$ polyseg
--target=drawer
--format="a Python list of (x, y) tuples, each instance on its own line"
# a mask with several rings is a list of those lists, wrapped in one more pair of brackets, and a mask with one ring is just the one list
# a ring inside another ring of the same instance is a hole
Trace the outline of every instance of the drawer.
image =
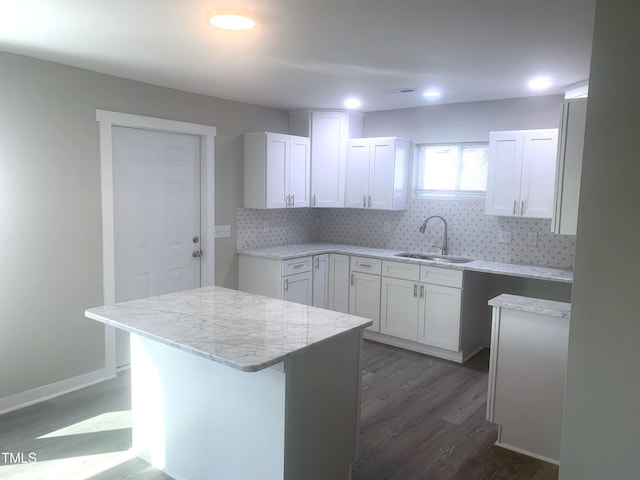
[(450, 269), (427, 266), (420, 266), (420, 282), (451, 287), (462, 288), (463, 282), (463, 271)]
[(312, 270), (312, 259), (311, 255), (306, 257), (301, 257), (285, 260), (282, 261), (282, 276), (285, 276), (300, 273), (307, 272)]
[(382, 263), (382, 275), (386, 277), (390, 277), (412, 281), (419, 281), (420, 277), (420, 265), (385, 260)]
[(378, 259), (363, 257), (351, 256), (351, 271), (357, 272), (370, 273), (380, 275), (381, 273), (381, 267), (382, 261)]

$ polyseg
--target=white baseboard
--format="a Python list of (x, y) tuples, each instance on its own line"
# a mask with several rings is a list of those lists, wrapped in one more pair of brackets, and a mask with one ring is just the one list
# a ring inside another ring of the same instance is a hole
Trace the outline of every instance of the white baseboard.
[(0, 415), (32, 405), (87, 387), (116, 377), (116, 372), (108, 368), (103, 369), (91, 372), (50, 384), (35, 388), (30, 390), (6, 397), (0, 398)]

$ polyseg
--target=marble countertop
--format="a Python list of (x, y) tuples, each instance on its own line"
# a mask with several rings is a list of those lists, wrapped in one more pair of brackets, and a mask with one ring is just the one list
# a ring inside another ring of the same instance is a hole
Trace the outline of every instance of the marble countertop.
[(240, 254), (280, 259), (288, 259), (297, 257), (327, 253), (339, 253), (384, 259), (409, 263), (417, 263), (459, 270), (467, 270), (488, 273), (568, 283), (573, 283), (573, 270), (541, 266), (524, 265), (490, 261), (486, 260), (473, 260), (467, 263), (445, 263), (433, 261), (398, 257), (395, 255), (404, 251), (325, 243), (309, 243), (307, 244), (296, 244), (240, 251)]
[(373, 323), (368, 319), (219, 287), (202, 288), (88, 309), (85, 313), (88, 318), (137, 334), (246, 372), (259, 371), (300, 353), (316, 344), (356, 329), (361, 329)]
[(569, 303), (547, 300), (508, 294), (502, 294), (488, 301), (490, 306), (535, 313), (543, 315), (570, 319), (571, 304)]

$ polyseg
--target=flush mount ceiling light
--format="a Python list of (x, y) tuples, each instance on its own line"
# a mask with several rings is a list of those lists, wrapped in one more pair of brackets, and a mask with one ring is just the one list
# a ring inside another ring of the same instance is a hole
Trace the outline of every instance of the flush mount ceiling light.
[(359, 108), (362, 104), (361, 100), (357, 98), (353, 97), (350, 97), (345, 100), (343, 104), (344, 104), (345, 108), (350, 109), (355, 109)]
[(216, 11), (210, 16), (209, 20), (210, 24), (221, 29), (232, 30), (247, 30), (253, 28), (256, 24), (255, 20), (239, 12), (225, 11)]
[(422, 93), (425, 98), (437, 98), (441, 96), (441, 92), (440, 92), (436, 90), (428, 90)]
[(539, 91), (548, 89), (552, 84), (552, 80), (548, 77), (543, 76), (539, 76), (531, 79), (528, 83), (529, 88), (533, 90)]

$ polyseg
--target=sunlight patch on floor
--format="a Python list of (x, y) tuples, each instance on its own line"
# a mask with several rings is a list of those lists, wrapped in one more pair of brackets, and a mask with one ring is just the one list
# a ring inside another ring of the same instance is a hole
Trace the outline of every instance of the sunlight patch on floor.
[(108, 412), (96, 416), (38, 437), (38, 439), (44, 439), (78, 434), (93, 433), (131, 428), (131, 410), (124, 411)]

